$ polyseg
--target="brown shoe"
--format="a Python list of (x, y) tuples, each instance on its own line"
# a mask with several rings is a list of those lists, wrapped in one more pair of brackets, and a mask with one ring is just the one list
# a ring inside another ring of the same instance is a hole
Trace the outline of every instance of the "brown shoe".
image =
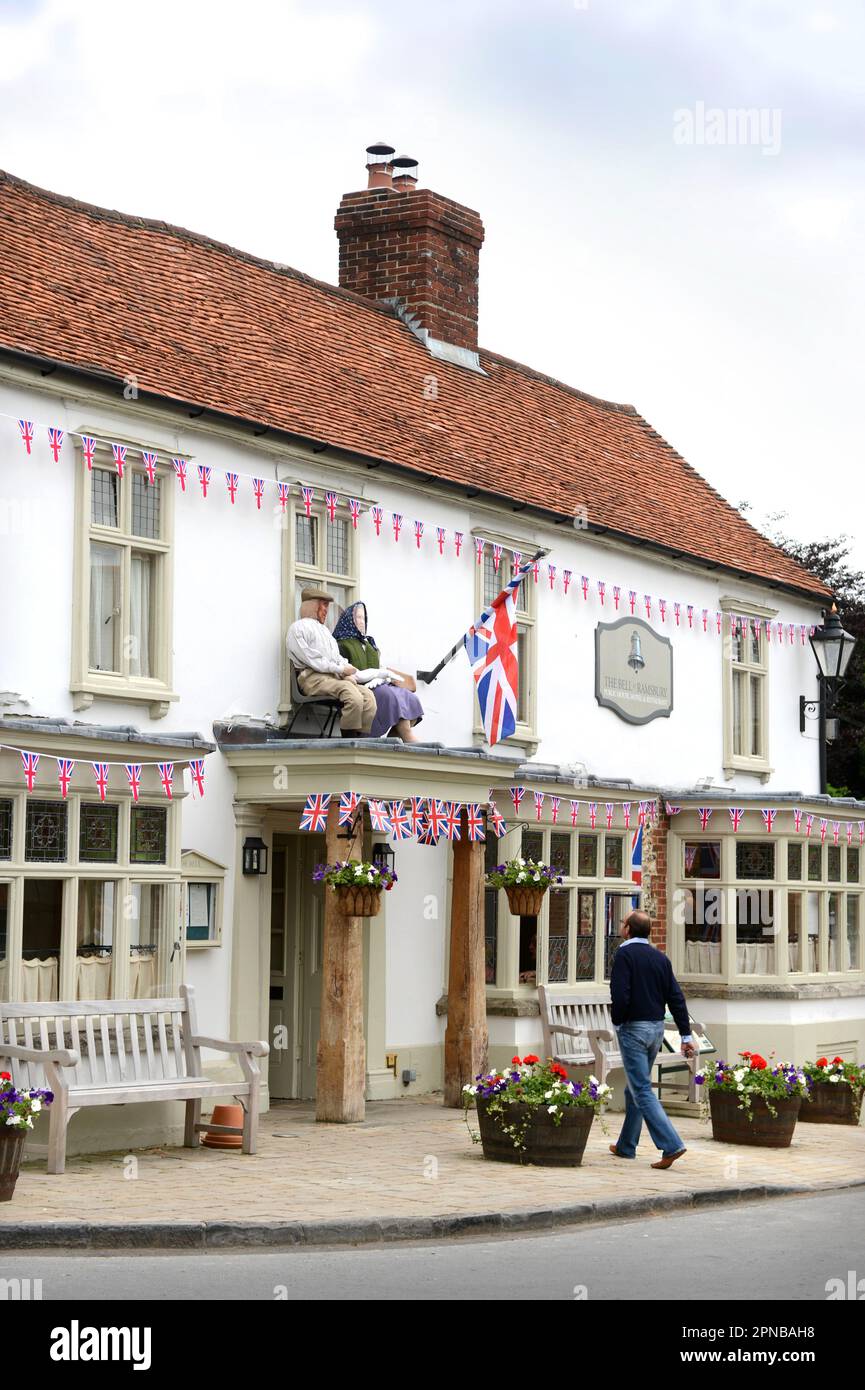
[(615, 1156), (621, 1158), (627, 1158), (627, 1156), (620, 1154), (615, 1144), (611, 1144), (609, 1147), (609, 1151)]
[(673, 1163), (687, 1152), (685, 1147), (672, 1154), (662, 1156), (662, 1159), (650, 1165), (654, 1169), (666, 1169), (672, 1166)]

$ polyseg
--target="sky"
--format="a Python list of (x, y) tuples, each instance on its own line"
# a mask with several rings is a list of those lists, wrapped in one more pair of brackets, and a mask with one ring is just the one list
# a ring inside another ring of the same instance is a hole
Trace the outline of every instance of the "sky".
[(865, 206), (865, 7), (860, 0), (440, 0), (318, 1), (150, 0), (140, 7), (96, 0), (0, 0), (0, 167), (39, 185), (98, 204), (179, 224), (334, 283), (338, 275), (333, 214), (342, 194), (366, 186), (364, 146), (382, 138), (419, 161), (420, 183), (480, 211), (486, 228), (480, 275), (480, 343), (593, 394), (633, 405), (733, 504), (747, 500), (756, 523), (782, 512), (784, 530), (806, 541), (847, 532), (864, 568), (862, 401), (865, 372), (863, 262)]

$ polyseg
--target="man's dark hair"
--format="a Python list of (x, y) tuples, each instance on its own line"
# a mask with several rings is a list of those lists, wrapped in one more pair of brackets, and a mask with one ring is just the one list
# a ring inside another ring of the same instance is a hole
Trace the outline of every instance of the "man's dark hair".
[(635, 937), (648, 938), (651, 933), (652, 924), (650, 916), (645, 912), (640, 910), (636, 910), (630, 914), (626, 920), (630, 936)]

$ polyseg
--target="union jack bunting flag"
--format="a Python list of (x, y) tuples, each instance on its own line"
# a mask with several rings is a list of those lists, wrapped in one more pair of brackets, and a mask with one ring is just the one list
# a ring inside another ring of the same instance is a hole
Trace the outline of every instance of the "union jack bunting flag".
[(198, 477), (201, 485), (203, 498), (207, 498), (207, 489), (211, 480), (212, 470), (210, 466), (198, 464)]
[(142, 458), (150, 485), (155, 485), (156, 477), (156, 469), (158, 462), (158, 453), (151, 451), (142, 451)]
[(521, 566), (522, 552), (518, 551), (512, 551), (512, 571), (515, 575)]
[(553, 564), (548, 564), (548, 574), (550, 589), (553, 590), (555, 586), (556, 572), (556, 566)]
[(511, 579), (503, 590), (465, 635), (464, 642), (475, 682), (481, 716), (487, 740), (492, 746), (515, 733), (517, 718), (518, 684), (518, 644), (516, 614), (516, 595), (524, 576), (522, 571)]
[(475, 537), (474, 541), (476, 553), (476, 562), (478, 566), (482, 565), (485, 545), (484, 539), (480, 537)]
[(621, 595), (621, 590), (620, 586), (616, 585), (613, 588), (614, 607), (616, 611), (618, 611)]
[(281, 513), (286, 513), (287, 504), (290, 494), (290, 484), (285, 482), (278, 482), (278, 495)]
[(721, 633), (722, 618), (723, 616), (721, 612), (716, 610), (716, 627), (718, 635), (722, 634)]
[(698, 807), (698, 814), (700, 822), (700, 826), (701, 830), (706, 831), (713, 812), (713, 808)]
[(403, 522), (403, 518), (402, 514), (396, 513), (392, 513), (392, 525), (395, 542), (398, 542), (400, 535)]
[(385, 804), (379, 800), (369, 799), (368, 803), (371, 825), (373, 830), (377, 832), (387, 834), (390, 830), (390, 823)]
[(803, 811), (800, 809), (793, 809), (794, 824), (794, 828), (797, 835), (801, 830), (801, 824), (803, 816)]
[(123, 764), (132, 796), (133, 802), (137, 803), (139, 799), (142, 770), (142, 764)]
[(127, 453), (127, 446), (115, 443), (112, 443), (111, 447), (118, 476), (122, 479)]
[(476, 803), (468, 803), (466, 807), (468, 837), (470, 841), (485, 841), (484, 821), (481, 806)]
[(496, 574), (498, 573), (503, 552), (503, 545), (494, 542), (492, 547), (493, 555), (493, 567)]
[(226, 471), (225, 475), (227, 487), (231, 504), (235, 504), (236, 495), (238, 487), (238, 474), (235, 472)]
[(580, 807), (580, 800), (570, 799), (571, 817), (571, 822), (572, 826), (577, 826)]
[(430, 798), (428, 803), (427, 822), (427, 829), (432, 839), (435, 844), (443, 833), (446, 816), (446, 803), (436, 799)]
[(58, 770), (58, 782), (63, 799), (67, 798), (68, 792), (74, 769), (74, 761), (67, 758), (57, 758)]
[(677, 806), (667, 802), (665, 805), (666, 812), (668, 816), (672, 816), (680, 814), (681, 810), (681, 806)]
[(761, 813), (767, 833), (771, 834), (773, 832), (774, 824), (777, 814), (777, 810), (769, 808), (763, 808)]
[(840, 834), (840, 822), (836, 821), (832, 821), (833, 839), (833, 844), (838, 845)]
[(853, 839), (853, 827), (852, 823), (846, 823), (846, 835), (848, 846), (852, 845)]
[(413, 832), (409, 817), (405, 810), (403, 801), (399, 800), (390, 802), (389, 817), (392, 836), (395, 841), (406, 840), (412, 838)]
[(530, 568), (532, 568), (533, 580), (536, 585), (539, 581), (539, 562), (535, 561)]
[(783, 622), (777, 622), (776, 633), (779, 644), (783, 644), (783, 640), (784, 628)]
[(545, 794), (536, 790), (533, 794), (534, 798), (536, 814), (536, 820), (540, 821), (542, 817), (542, 813)]
[(605, 818), (606, 826), (607, 830), (612, 829), (615, 811), (615, 803), (605, 803)]
[(459, 803), (445, 802), (444, 834), (449, 841), (459, 841), (461, 837), (460, 815), (461, 807)]
[(744, 812), (744, 808), (730, 807), (729, 814), (733, 829), (736, 833), (739, 831)]
[(703, 608), (702, 613), (702, 624), (704, 633), (707, 632), (708, 614), (708, 610)]
[(81, 435), (82, 450), (88, 471), (92, 471), (96, 442), (94, 437)]
[(438, 842), (439, 836), (434, 830), (430, 821), (426, 820), (419, 830), (417, 837), (417, 843), (424, 846), (435, 846)]
[(820, 827), (821, 843), (825, 841), (828, 825), (828, 819), (824, 818), (820, 818)]
[(325, 832), (327, 819), (332, 794), (311, 794), (307, 796), (300, 820), (300, 829), (315, 832)]
[(32, 792), (34, 788), (34, 781), (39, 761), (40, 755), (37, 753), (21, 751), (21, 756), (26, 783), (28, 792)]
[(360, 794), (355, 792), (345, 792), (339, 795), (338, 826), (352, 825), (361, 799)]
[(32, 450), (33, 436), (33, 422), (25, 419), (19, 419), (18, 424), (21, 435), (27, 454), (30, 455)]
[(370, 514), (376, 529), (376, 535), (380, 537), (381, 531), (381, 527), (383, 523), (383, 508), (378, 505), (373, 505), (370, 509)]
[(589, 577), (582, 574), (580, 582), (584, 600), (587, 601), (588, 597)]
[(630, 829), (631, 809), (631, 803), (622, 803), (623, 822), (626, 829)]
[(794, 641), (795, 625), (791, 623), (788, 626), (788, 640), (791, 645)]
[(454, 536), (454, 540), (456, 556), (459, 557), (461, 552), (461, 548), (463, 541), (463, 534), (455, 530)]
[(194, 787), (200, 797), (204, 796), (204, 759), (195, 759), (190, 761), (189, 768)]
[(764, 629), (767, 641), (771, 643), (773, 629), (771, 620), (765, 619)]
[(511, 786), (510, 793), (514, 808), (515, 817), (519, 812), (520, 805), (525, 795), (525, 788), (521, 786)]
[(409, 803), (409, 815), (411, 823), (412, 832), (417, 838), (421, 833), (426, 821), (426, 798), (415, 796), (411, 796)]
[(810, 837), (812, 833), (814, 818), (814, 814), (806, 814), (806, 832), (805, 830), (806, 837)]
[(676, 626), (680, 626), (681, 608), (680, 602), (674, 600), (674, 615)]
[(568, 569), (563, 569), (562, 576), (562, 581), (565, 594), (567, 594), (572, 577), (572, 571)]
[(171, 460), (182, 492), (186, 492), (187, 474), (187, 464), (186, 460), (176, 457)]
[(256, 509), (260, 511), (265, 484), (265, 480), (261, 478), (253, 477), (252, 482), (256, 503)]
[(629, 590), (629, 602), (631, 615), (634, 615), (637, 597), (636, 591)]
[(589, 811), (590, 825), (592, 829), (596, 828), (597, 818), (597, 803), (589, 802)]
[(99, 792), (100, 799), (104, 803), (109, 780), (109, 763), (93, 762), (92, 765), (97, 787)]
[(800, 633), (801, 643), (804, 647), (806, 639), (806, 624), (800, 624)]
[(336, 512), (338, 504), (338, 495), (332, 491), (325, 492), (325, 503), (328, 520), (333, 523), (336, 518)]
[(311, 513), (314, 494), (314, 489), (310, 486), (301, 485), (301, 490), (306, 517), (310, 517)]
[(557, 824), (561, 800), (560, 796), (552, 795), (550, 797), (550, 803), (552, 823)]
[(688, 603), (687, 608), (688, 624), (690, 628), (694, 627), (693, 626), (694, 605)]
[(644, 826), (647, 815), (647, 803), (644, 801), (640, 801), (638, 807), (638, 823), (640, 827)]
[(597, 580), (597, 587), (602, 607), (605, 603), (605, 597), (606, 585), (604, 580)]
[(861, 846), (865, 841), (865, 821), (859, 821), (857, 824), (858, 828), (859, 840)]
[(424, 532), (424, 522), (416, 519), (413, 524), (416, 543), (416, 548), (421, 549), (421, 542)]
[(667, 602), (665, 598), (659, 598), (659, 607), (662, 623), (665, 623)]
[(739, 626), (739, 620), (737, 616), (731, 613), (730, 616), (730, 626), (731, 636), (735, 637), (737, 634)]
[(651, 619), (651, 611), (652, 599), (651, 595), (644, 595), (644, 601), (647, 619)]
[(169, 800), (173, 799), (173, 786), (174, 762), (159, 762), (157, 766), (160, 781), (166, 796)]
[(436, 526), (436, 539), (440, 555), (443, 555), (445, 541), (446, 539), (446, 529), (440, 526)]
[(48, 427), (49, 443), (55, 463), (60, 461), (60, 453), (63, 445), (64, 433), (63, 429), (55, 427)]
[(507, 827), (505, 822), (495, 803), (490, 801), (487, 814), (487, 826), (497, 838), (501, 838), (507, 832)]
[(361, 511), (361, 501), (356, 498), (349, 498), (348, 503), (353, 530), (357, 530), (359, 518)]

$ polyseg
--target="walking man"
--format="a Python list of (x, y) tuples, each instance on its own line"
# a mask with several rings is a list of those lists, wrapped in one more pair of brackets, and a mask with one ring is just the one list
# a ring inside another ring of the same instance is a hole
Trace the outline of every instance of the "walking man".
[(612, 1022), (616, 1029), (627, 1082), (625, 1093), (626, 1111), (619, 1139), (609, 1150), (618, 1158), (634, 1159), (644, 1118), (653, 1142), (661, 1152), (661, 1159), (650, 1166), (656, 1169), (667, 1169), (687, 1151), (651, 1086), (652, 1067), (663, 1041), (665, 1012), (668, 1005), (680, 1033), (683, 1056), (692, 1057), (695, 1053), (685, 998), (673, 972), (669, 958), (650, 943), (651, 920), (646, 912), (633, 911), (620, 928), (623, 941), (614, 957), (610, 981)]

